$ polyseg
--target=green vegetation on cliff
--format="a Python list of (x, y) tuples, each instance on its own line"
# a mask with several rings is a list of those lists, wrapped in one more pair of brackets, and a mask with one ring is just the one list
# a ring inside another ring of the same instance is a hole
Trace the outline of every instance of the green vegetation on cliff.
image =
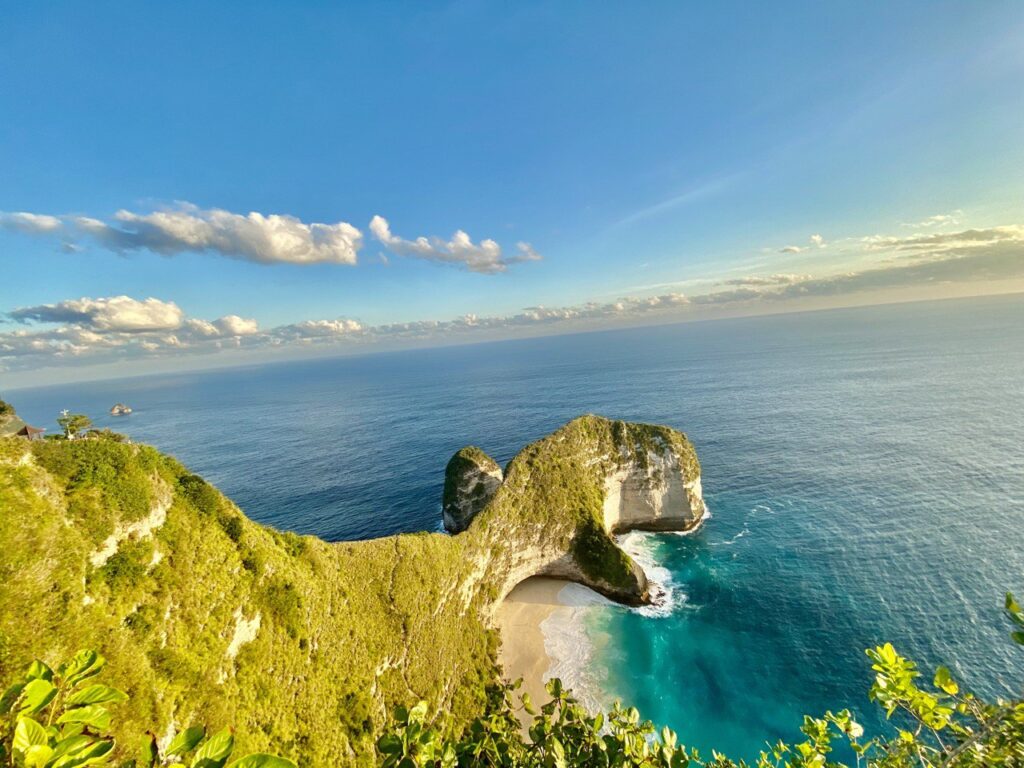
[(112, 730), (120, 742), (153, 728), (159, 737), (195, 722), (234, 724), (242, 752), (275, 752), (304, 766), (373, 764), (376, 742), (395, 706), (422, 698), (446, 715), (435, 725), (455, 737), (487, 707), (487, 688), (498, 681), (496, 633), (488, 626), (497, 601), (518, 581), (556, 563), (570, 563), (578, 579), (625, 599), (642, 598), (643, 575), (602, 526), (603, 476), (643, 452), (673, 450), (690, 471), (698, 471), (694, 450), (679, 432), (586, 416), (528, 447), (509, 463), (506, 480), (462, 535), (419, 534), (334, 544), (257, 525), (207, 482), (153, 448), (105, 438), (32, 442), (12, 437), (0, 442), (0, 674), (7, 677), (36, 658), (63, 659), (84, 647), (96, 649), (109, 660), (110, 682), (132, 698)]
[(391, 708), (408, 699), (426, 698), (451, 713), (453, 722), (465, 721), (482, 707), (484, 687), (493, 681), (494, 636), (483, 625), (476, 595), (466, 602), (452, 590), (465, 566), (461, 541), (440, 535), (415, 535), (336, 545), (255, 525), (209, 484), (152, 448), (99, 440), (35, 443), (10, 438), (0, 442), (0, 546), (0, 672), (23, 668), (34, 658), (65, 658), (81, 647), (97, 647), (110, 661), (111, 683), (131, 695), (132, 707), (118, 721), (115, 732), (120, 738), (198, 721), (236, 724), (243, 751), (275, 751), (304, 765), (372, 763), (373, 743)]
[(505, 540), (539, 542), (553, 551), (570, 552), (589, 585), (617, 599), (632, 601), (636, 582), (637, 567), (604, 527), (605, 479), (630, 461), (645, 467), (650, 454), (670, 452), (678, 459), (685, 477), (699, 478), (700, 468), (694, 448), (683, 434), (668, 427), (621, 422), (590, 415), (575, 419), (547, 437), (524, 448), (507, 466), (503, 484), (487, 506), (477, 517), (465, 535), (474, 538), (478, 548), (514, 560), (517, 553), (506, 551)]

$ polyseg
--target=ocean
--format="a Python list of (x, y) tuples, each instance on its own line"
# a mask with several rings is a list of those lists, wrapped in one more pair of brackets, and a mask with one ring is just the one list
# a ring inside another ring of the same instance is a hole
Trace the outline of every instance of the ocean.
[[(592, 650), (578, 683), (597, 686), (603, 700), (619, 697), (698, 748), (752, 759), (767, 740), (797, 737), (802, 715), (849, 707), (871, 730), (883, 725), (866, 695), (872, 675), (863, 649), (888, 640), (927, 668), (944, 662), (963, 683), (987, 695), (1019, 693), (1024, 682), (1024, 650), (1013, 647), (1000, 613), (1004, 590), (1024, 591), (1024, 295), (713, 321), (150, 377), (4, 392), (29, 422), (52, 428), (59, 409), (69, 408), (177, 456), (220, 488), (257, 521), (335, 541), (438, 528), (443, 471), (450, 454), (465, 444), (477, 444), (503, 463), (528, 443), (582, 413), (667, 424), (685, 431), (698, 448), (711, 518), (695, 535), (633, 534), (625, 542), (667, 586), (671, 600), (658, 612), (602, 606), (588, 612), (583, 630)], [(129, 418), (106, 415), (117, 400), (136, 409)]]

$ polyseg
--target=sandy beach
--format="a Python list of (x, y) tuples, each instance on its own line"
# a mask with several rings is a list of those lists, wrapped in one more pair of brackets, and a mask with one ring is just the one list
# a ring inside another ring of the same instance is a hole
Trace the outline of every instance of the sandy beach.
[(548, 700), (544, 685), (545, 676), (552, 665), (545, 646), (545, 637), (542, 625), (557, 611), (568, 613), (568, 609), (559, 599), (559, 594), (568, 582), (556, 579), (536, 577), (527, 580), (516, 586), (499, 608), (496, 617), (502, 641), (499, 657), (507, 681), (523, 678), (523, 689), (538, 706)]
[(593, 611), (611, 605), (609, 601), (587, 588), (567, 581), (543, 577), (534, 577), (523, 582), (512, 591), (498, 610), (496, 619), (502, 640), (499, 658), (507, 681), (523, 678), (522, 690), (528, 693), (536, 705), (547, 703), (549, 697), (543, 686), (547, 678), (558, 677), (582, 701), (593, 710), (602, 706), (601, 683), (591, 668), (592, 639), (584, 628), (585, 617)]

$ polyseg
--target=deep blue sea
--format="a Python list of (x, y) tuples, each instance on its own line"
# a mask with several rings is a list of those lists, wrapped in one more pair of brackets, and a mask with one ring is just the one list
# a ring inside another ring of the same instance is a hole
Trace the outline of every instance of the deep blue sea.
[[(335, 541), (438, 528), (443, 469), (450, 454), (466, 443), (478, 444), (503, 463), (524, 445), (583, 412), (668, 424), (689, 434), (701, 457), (705, 492), (713, 517), (696, 536), (654, 535), (643, 544), (669, 572), (677, 594), (670, 615), (654, 618), (612, 606), (590, 627), (600, 645), (594, 661), (608, 692), (637, 705), (645, 716), (672, 726), (691, 744), (750, 758), (767, 739), (795, 737), (801, 714), (850, 706), (872, 727), (879, 724), (866, 697), (871, 672), (863, 648), (888, 640), (929, 666), (946, 662), (960, 679), (990, 695), (1022, 690), (1024, 651), (1012, 647), (1000, 611), (1005, 589), (1024, 593), (1024, 295), (716, 321), (5, 392), (29, 421), (50, 426), (65, 406), (168, 451), (216, 484), (256, 520)], [(116, 400), (132, 404), (135, 414), (119, 419), (105, 415)]]

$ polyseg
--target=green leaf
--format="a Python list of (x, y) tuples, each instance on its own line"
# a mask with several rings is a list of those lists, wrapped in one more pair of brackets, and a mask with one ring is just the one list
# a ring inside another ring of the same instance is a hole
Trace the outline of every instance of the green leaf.
[(104, 762), (114, 747), (114, 740), (106, 740), (94, 741), (90, 740), (90, 744), (57, 760), (51, 762), (49, 768), (78, 768), (85, 765)]
[(82, 735), (73, 735), (60, 739), (55, 746), (52, 758), (54, 761), (66, 755), (73, 755), (89, 747), (97, 741), (94, 737)]
[(556, 768), (566, 768), (566, 763), (564, 748), (559, 739), (552, 737), (550, 743), (551, 752)]
[(101, 684), (93, 684), (71, 695), (64, 704), (69, 707), (75, 707), (93, 704), (99, 704), (126, 701), (128, 697), (125, 693), (117, 689)]
[(104, 706), (96, 704), (85, 706), (65, 711), (58, 719), (57, 723), (80, 723), (97, 731), (104, 732), (109, 729), (111, 721), (111, 714)]
[(233, 735), (230, 729), (224, 729), (211, 737), (200, 746), (191, 764), (192, 768), (219, 768), (224, 765), (232, 750), (234, 742)]
[(12, 743), (13, 752), (25, 754), (29, 748), (35, 745), (48, 745), (49, 738), (45, 728), (33, 719), (26, 716), (19, 716)]
[(428, 709), (428, 705), (426, 701), (420, 701), (409, 711), (409, 720), (415, 722), (424, 722)]
[(74, 687), (82, 681), (99, 673), (105, 663), (105, 659), (93, 650), (81, 650), (73, 657), (60, 666), (58, 670), (59, 675), (67, 686)]
[(9, 713), (12, 707), (25, 688), (25, 683), (15, 683), (6, 689), (0, 699), (0, 714), (5, 714)]
[(24, 757), (24, 765), (28, 768), (43, 768), (50, 759), (54, 750), (46, 744), (37, 744), (29, 747), (26, 751)]
[(524, 708), (527, 713), (531, 715), (536, 715), (537, 712), (532, 703), (531, 697), (528, 692), (523, 692), (521, 699)]
[(139, 752), (138, 763), (142, 768), (152, 768), (158, 764), (159, 760), (159, 750), (156, 735), (149, 731), (145, 740)]
[(297, 768), (296, 764), (289, 760), (276, 756), (267, 754), (258, 753), (251, 754), (229, 764), (228, 768)]
[(1024, 631), (1014, 631), (1011, 635), (1012, 638), (1017, 644), (1024, 645)]
[(1022, 611), (1021, 607), (1016, 601), (1012, 593), (1007, 592), (1005, 598), (1005, 610), (1012, 615), (1020, 615)]
[(949, 671), (945, 666), (940, 666), (936, 671), (933, 683), (934, 685), (950, 695), (956, 695), (959, 690), (958, 684), (953, 680)]
[(56, 695), (57, 689), (50, 681), (38, 678), (26, 683), (21, 696), (20, 712), (30, 714), (38, 712), (49, 704)]
[(386, 734), (381, 736), (377, 743), (378, 748), (382, 754), (389, 755), (399, 755), (402, 751), (402, 741), (396, 734)]
[(193, 726), (183, 731), (177, 733), (168, 746), (166, 752), (166, 756), (182, 756), (193, 750), (203, 738), (205, 734), (205, 729), (201, 726)]
[(34, 660), (30, 665), (25, 677), (26, 682), (36, 679), (44, 679), (51, 682), (53, 678), (53, 672), (51, 668), (43, 662), (39, 660)]

